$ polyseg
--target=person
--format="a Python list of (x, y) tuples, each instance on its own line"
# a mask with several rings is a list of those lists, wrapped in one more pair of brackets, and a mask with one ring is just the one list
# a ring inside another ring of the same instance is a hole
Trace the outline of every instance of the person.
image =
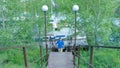
[(64, 43), (62, 39), (63, 38), (59, 38), (59, 41), (58, 39), (56, 43), (58, 46), (58, 50), (59, 52), (63, 52), (63, 49)]

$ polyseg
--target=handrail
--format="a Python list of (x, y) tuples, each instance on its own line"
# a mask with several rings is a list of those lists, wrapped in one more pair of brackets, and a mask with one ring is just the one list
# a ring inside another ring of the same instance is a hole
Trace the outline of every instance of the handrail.
[[(84, 61), (84, 62), (90, 66), (95, 67), (93, 65), (88, 63)], [(79, 58), (80, 58), (81, 54), (80, 56), (75, 53), (75, 56)]]
[[(90, 45), (92, 46), (84, 45), (85, 46), (81, 45), (78, 47), (82, 48), (80, 47), (90, 47), (90, 62), (86, 64), (90, 65), (89, 66), (89, 68), (93, 68), (94, 67), (92, 63), (93, 53), (94, 48), (107, 48), (116, 49), (120, 49), (120, 46), (96, 46)], [(0, 50), (6, 50), (10, 49), (23, 48), (23, 52), (25, 65), (26, 68), (30, 68), (28, 66), (26, 52), (26, 47), (30, 47), (32, 45), (28, 45), (26, 46), (15, 46), (3, 48), (0, 48)], [(36, 61), (40, 60), (41, 63), (42, 60), (40, 59), (44, 58), (44, 57), (49, 55), (50, 54), (46, 54), (42, 56), (40, 56), (40, 58), (31, 63), (37, 62)], [(81, 55), (78, 55), (74, 52), (73, 52), (76, 57), (78, 57), (79, 60), (81, 57)], [(80, 64), (80, 59), (78, 62), (78, 66)], [(47, 59), (45, 64), (49, 63), (48, 62)], [(42, 45), (38, 45), (36, 46), (40, 46)], [(41, 47), (40, 50), (42, 49)], [(42, 66), (42, 64), (40, 65)], [(80, 52), (80, 51), (79, 50), (79, 52)], [(41, 67), (41, 68), (42, 68), (43, 67)], [(78, 68), (79, 68), (80, 67), (78, 67)]]
[(10, 47), (0, 48), (0, 50), (6, 50), (11, 49), (15, 49), (25, 47), (23, 46), (12, 46)]
[[(44, 55), (38, 59), (34, 60), (31, 64), (35, 63), (36, 62), (37, 62), (46, 56), (46, 54)], [(44, 63), (45, 64), (48, 62)]]
[(106, 48), (119, 49), (120, 49), (120, 46), (105, 46), (93, 45), (78, 45), (81, 47), (95, 47)]
[[(15, 49), (25, 47), (29, 47), (33, 45), (28, 44), (30, 45), (26, 45), (20, 46), (20, 45), (7, 47), (1, 47), (0, 50), (6, 50), (11, 49)], [(38, 44), (37, 46), (39, 46)]]
[[(14, 46), (2, 48), (0, 48), (0, 52), (2, 50), (6, 50), (13, 49), (22, 48), (23, 49), (23, 53), (24, 57), (25, 68), (29, 68), (27, 60), (26, 48), (31, 46), (32, 45), (28, 45), (24, 46)], [(37, 62), (36, 61), (40, 60), (40, 64), (42, 61), (42, 59), (46, 56), (48, 56), (48, 54), (43, 55), (43, 57), (41, 53), (42, 53), (41, 50), (43, 48), (39, 48), (40, 50), (40, 58), (31, 63)], [(48, 62), (47, 60), (45, 64), (49, 63)], [(36, 46), (42, 46), (40, 44)], [(41, 68), (43, 67), (42, 64), (41, 64)]]
[[(90, 65), (89, 66), (89, 68), (94, 68), (92, 61), (93, 59), (93, 52), (94, 48), (103, 48), (116, 49), (120, 49), (120, 46), (96, 46), (90, 45), (92, 46), (84, 45), (85, 46), (81, 45), (80, 44), (79, 49), (82, 47), (89, 47), (90, 49), (90, 55), (89, 59), (90, 57), (90, 62), (86, 64)], [(81, 55), (78, 55), (74, 52), (73, 51), (73, 55), (77, 57), (78, 59), (78, 68), (80, 68), (79, 65), (80, 65), (80, 61)], [(80, 50), (79, 53), (80, 54)], [(76, 48), (77, 48), (77, 47), (76, 46)], [(75, 63), (75, 62), (74, 61), (74, 63)]]

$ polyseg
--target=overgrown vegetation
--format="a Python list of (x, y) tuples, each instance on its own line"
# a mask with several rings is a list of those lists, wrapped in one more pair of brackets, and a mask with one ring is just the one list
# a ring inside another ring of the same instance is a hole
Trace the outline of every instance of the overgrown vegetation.
[[(23, 49), (22, 48), (18, 48), (16, 49), (11, 49), (5, 50), (0, 52), (1, 56), (0, 54), (0, 68), (9, 68), (7, 67), (12, 68), (24, 68), (25, 67), (24, 60)], [(39, 68), (40, 66), (40, 50), (39, 46), (28, 46), (30, 47), (26, 47), (26, 52), (28, 64), (30, 68)], [(42, 58), (43, 64), (43, 66), (47, 65), (45, 64), (46, 62), (45, 61), (45, 57)], [(42, 54), (45, 55), (45, 48), (42, 49)]]
[[(114, 49), (99, 48), (95, 48), (93, 52), (93, 67), (96, 68), (119, 68), (120, 64), (119, 66), (120, 61), (117, 60), (120, 60), (120, 55), (119, 54), (120, 50)], [(85, 51), (81, 50), (80, 64), (81, 66), (80, 67), (84, 68), (88, 68), (89, 66), (90, 56), (89, 58), (90, 52), (89, 51)], [(76, 65), (78, 62), (77, 63), (78, 59), (76, 56)]]

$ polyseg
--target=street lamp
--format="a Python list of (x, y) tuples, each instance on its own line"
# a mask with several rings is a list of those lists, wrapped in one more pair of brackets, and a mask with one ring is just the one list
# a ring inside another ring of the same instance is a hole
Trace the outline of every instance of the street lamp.
[(46, 12), (47, 10), (48, 12), (48, 6), (47, 5), (43, 5), (42, 7), (42, 11)]
[(73, 5), (73, 11), (77, 12), (79, 10), (79, 6), (77, 5)]
[(48, 11), (48, 6), (47, 5), (43, 5), (42, 8), (43, 13), (44, 11), (44, 23), (45, 35), (45, 39), (46, 51), (46, 57), (47, 55), (46, 59), (47, 61), (48, 55), (48, 51), (47, 38), (47, 34), (46, 30), (47, 32), (46, 27), (46, 11)]
[[(79, 9), (79, 6), (77, 5), (73, 5), (73, 10), (75, 13), (75, 28), (74, 37), (75, 35), (74, 44), (74, 48), (73, 46), (74, 50), (74, 54), (75, 53), (76, 43), (76, 14)], [(74, 57), (74, 62), (75, 60), (75, 55), (74, 55), (73, 59)]]

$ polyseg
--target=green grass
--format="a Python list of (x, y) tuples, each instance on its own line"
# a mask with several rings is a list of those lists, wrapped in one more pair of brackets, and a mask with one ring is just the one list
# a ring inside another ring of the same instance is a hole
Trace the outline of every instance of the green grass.
[[(24, 61), (23, 53), (22, 48), (20, 49), (11, 49), (4, 51), (0, 51), (0, 68), (9, 68), (7, 67), (12, 68), (25, 68)], [(29, 46), (31, 47), (27, 47), (26, 50), (27, 56), (28, 64), (30, 68), (40, 68), (40, 62), (39, 57), (40, 59), (39, 47), (37, 46)], [(43, 61), (43, 65), (45, 66), (44, 62), (45, 64), (45, 56), (42, 61)], [(45, 54), (45, 50), (43, 47), (42, 52), (43, 50), (43, 56)]]
[[(95, 48), (94, 51), (93, 60), (93, 64), (94, 68), (119, 68), (120, 67), (119, 63), (120, 65), (120, 60), (119, 62), (120, 58), (120, 53), (119, 55), (120, 50), (112, 49), (104, 49), (98, 48), (100, 49)], [(89, 50), (88, 52), (86, 51), (81, 51), (80, 65), (81, 68), (88, 68), (89, 64), (88, 66), (89, 60)], [(78, 58), (76, 58), (76, 63), (77, 65)]]

